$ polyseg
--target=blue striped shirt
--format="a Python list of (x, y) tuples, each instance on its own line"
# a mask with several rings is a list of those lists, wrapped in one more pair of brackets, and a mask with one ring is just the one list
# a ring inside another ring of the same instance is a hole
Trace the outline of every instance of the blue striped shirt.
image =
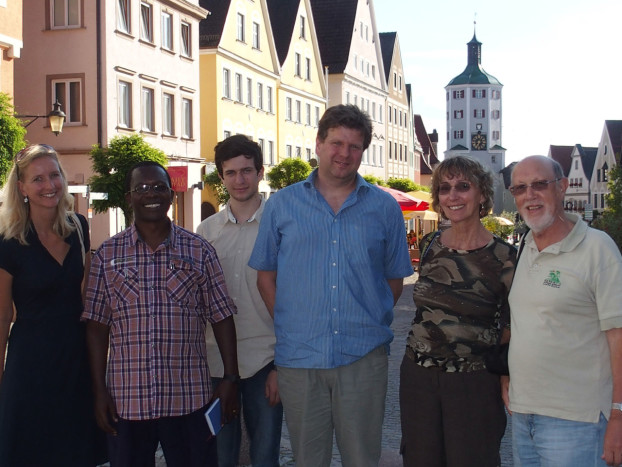
[(275, 361), (277, 365), (294, 368), (332, 368), (353, 363), (380, 345), (388, 345), (392, 341), (393, 297), (387, 279), (399, 279), (413, 274), (407, 247), (403, 215), (397, 203), (390, 195), (371, 185), (358, 175), (356, 187), (336, 215), (314, 185), (315, 171), (304, 181), (290, 186), (272, 195), (266, 204), (254, 249), (248, 264), (256, 270), (277, 271), (276, 303), (274, 309), (276, 338)]

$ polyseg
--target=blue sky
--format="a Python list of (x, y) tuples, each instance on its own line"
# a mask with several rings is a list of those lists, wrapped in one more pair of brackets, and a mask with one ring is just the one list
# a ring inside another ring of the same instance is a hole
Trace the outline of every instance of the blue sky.
[(475, 19), (477, 38), (482, 44), (482, 67), (503, 84), (503, 145), (506, 149), (506, 164), (532, 154), (547, 154), (549, 145), (569, 145), (598, 146), (605, 120), (622, 119), (622, 0), (526, 0), (519, 2), (506, 2), (495, 0), (440, 0), (433, 2), (414, 0), (374, 0), (374, 8), (379, 32), (397, 31), (405, 69), (405, 81), (412, 84), (414, 112), (422, 115), (428, 133), (436, 128), (439, 133), (439, 154), (446, 149), (445, 87), (451, 79), (463, 71), (467, 60), (467, 43), (472, 39)]

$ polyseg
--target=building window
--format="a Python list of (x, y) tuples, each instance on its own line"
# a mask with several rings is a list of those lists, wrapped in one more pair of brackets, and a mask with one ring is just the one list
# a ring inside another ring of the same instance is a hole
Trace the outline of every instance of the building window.
[(273, 91), (272, 87), (268, 86), (267, 89), (267, 108), (268, 112), (273, 113)]
[(500, 138), (500, 132), (498, 131), (492, 131), (492, 139), (495, 140), (499, 140)]
[(163, 135), (174, 135), (174, 96), (169, 93), (163, 93), (162, 110), (163, 115), (162, 130)]
[(223, 69), (223, 97), (230, 99), (231, 97), (230, 74), (230, 71), (227, 69)]
[(298, 158), (300, 159), (302, 155), (302, 148), (299, 146), (297, 146), (296, 149), (296, 158)]
[(263, 110), (263, 84), (261, 83), (257, 83), (257, 108), (261, 110)]
[(463, 139), (464, 135), (463, 137), (464, 133), (463, 130), (457, 130), (459, 131), (454, 131), (454, 139)]
[(162, 13), (162, 46), (164, 49), (171, 50), (173, 49), (172, 32), (172, 15), (168, 13)]
[(265, 140), (262, 138), (258, 138), (258, 143), (260, 147), (262, 155), (265, 155)]
[(186, 98), (182, 98), (182, 137), (188, 139), (193, 138), (193, 122), (192, 101)]
[(292, 100), (290, 97), (286, 97), (286, 120), (292, 121)]
[(392, 108), (389, 104), (388, 109), (388, 123), (392, 123)]
[(300, 15), (300, 38), (302, 39), (306, 39), (306, 26), (305, 17), (302, 15)]
[(496, 90), (492, 90), (491, 92), (492, 98), (493, 99), (497, 100), (500, 99), (500, 91)]
[(396, 89), (397, 89), (397, 73), (394, 72), (393, 75), (393, 88)]
[(320, 115), (320, 110), (319, 106), (315, 106), (315, 125), (316, 127), (319, 125)]
[(492, 164), (496, 164), (496, 155), (491, 155), (491, 162)]
[(80, 13), (80, 0), (52, 0), (52, 29), (63, 29), (80, 27), (81, 14)]
[(392, 144), (393, 143), (389, 142), (388, 147), (389, 151), (388, 155), (388, 159), (391, 160), (392, 158)]
[(463, 117), (463, 110), (458, 110), (454, 111), (454, 119), (462, 119)]
[(52, 102), (58, 100), (62, 108), (66, 115), (65, 122), (66, 125), (78, 125), (83, 123), (82, 108), (82, 79), (78, 78), (68, 78), (66, 79), (52, 80)]
[(286, 157), (288, 158), (292, 158), (292, 146), (290, 145), (286, 145)]
[(371, 71), (372, 73), (372, 78), (375, 79), (375, 65), (372, 65)]
[(242, 41), (240, 42), (245, 42), (245, 18), (243, 14), (239, 13), (237, 15), (237, 40)]
[(124, 81), (119, 81), (118, 90), (118, 127), (131, 128), (132, 126), (132, 108), (131, 104), (132, 100), (132, 84)]
[(358, 69), (358, 57), (355, 53), (354, 58), (354, 66), (355, 70)]
[(181, 36), (181, 55), (187, 57), (191, 57), (191, 27), (188, 23), (182, 21), (180, 30)]
[(140, 28), (140, 38), (144, 41), (151, 43), (153, 42), (153, 22), (152, 7), (149, 3), (141, 2)]
[(401, 74), (398, 79), (399, 85), (399, 91), (402, 91), (402, 79)]
[(382, 123), (383, 123), (383, 105), (379, 105), (379, 122)]
[(223, 138), (226, 139), (230, 137), (231, 136), (231, 132), (227, 130), (226, 129), (223, 133)]
[(379, 145), (379, 162), (380, 166), (383, 166), (383, 146), (381, 145)]
[(492, 119), (499, 119), (500, 117), (500, 111), (498, 110), (493, 110), (491, 113)]
[(310, 126), (311, 124), (311, 105), (307, 103), (305, 106), (306, 108), (306, 125)]
[(261, 49), (260, 48), (260, 27), (259, 23), (253, 21), (252, 26), (252, 47), (257, 50)]
[(117, 21), (117, 28), (121, 31), (129, 34), (131, 33), (130, 26), (131, 22), (130, 21), (130, 0), (118, 0)]
[(299, 53), (295, 53), (295, 76), (300, 77), (301, 75), (301, 57)]
[(296, 121), (297, 123), (301, 123), (301, 101), (297, 100), (296, 101)]
[(399, 160), (402, 161), (403, 159), (403, 150), (402, 145), (399, 145)]
[(346, 104), (350, 104), (350, 92), (348, 91), (347, 90), (345, 94), (346, 98)]
[(235, 98), (237, 102), (241, 103), (242, 101), (242, 78), (241, 74), (237, 73), (235, 75)]
[(154, 90), (150, 88), (143, 87), (141, 93), (141, 103), (142, 125), (142, 130), (144, 131), (155, 132), (154, 117)]
[(372, 102), (372, 114), (371, 116), (373, 120), (376, 120), (376, 102)]
[(272, 141), (268, 141), (268, 157), (269, 165), (274, 165), (274, 142)]
[(484, 89), (473, 89), (472, 92), (472, 97), (475, 98), (485, 98), (486, 96), (486, 90)]
[(252, 80), (251, 78), (247, 78), (247, 105), (252, 106), (253, 104), (253, 98), (252, 93), (253, 87)]
[(603, 182), (608, 182), (608, 170), (607, 168), (603, 168)]
[(311, 62), (310, 58), (306, 58), (305, 60), (306, 64), (306, 71), (305, 76), (307, 81), (311, 81)]
[(485, 118), (485, 110), (483, 109), (474, 109), (474, 118)]
[(454, 90), (453, 93), (453, 99), (463, 99), (464, 97), (464, 90)]

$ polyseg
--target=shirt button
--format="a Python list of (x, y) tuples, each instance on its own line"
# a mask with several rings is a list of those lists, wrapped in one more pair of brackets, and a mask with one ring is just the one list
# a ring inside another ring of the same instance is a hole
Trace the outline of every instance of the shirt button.
[(332, 288), (335, 289), (338, 287), (335, 285), (333, 285)]
[(338, 333), (337, 329), (336, 331), (335, 329), (334, 334), (337, 335)]
[(335, 244), (338, 242), (335, 240), (333, 240), (332, 243)]
[(332, 311), (335, 312), (338, 310), (335, 308), (334, 307)]
[(336, 265), (335, 261), (334, 263), (333, 261), (332, 266), (335, 267)]

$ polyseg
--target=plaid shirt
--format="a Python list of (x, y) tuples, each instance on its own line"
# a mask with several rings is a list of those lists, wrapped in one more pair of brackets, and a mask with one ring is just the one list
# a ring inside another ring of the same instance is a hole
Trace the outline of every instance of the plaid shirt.
[(235, 305), (228, 295), (223, 274), (214, 249), (210, 244), (199, 236), (172, 224), (170, 236), (153, 252), (140, 238), (134, 225), (102, 244), (93, 257), (88, 283), (85, 310), (81, 318), (97, 321), (110, 327), (110, 344), (107, 385), (120, 416), (125, 419), (140, 420), (188, 414), (206, 405), (211, 395), (205, 340), (206, 323), (216, 323), (235, 313)]

